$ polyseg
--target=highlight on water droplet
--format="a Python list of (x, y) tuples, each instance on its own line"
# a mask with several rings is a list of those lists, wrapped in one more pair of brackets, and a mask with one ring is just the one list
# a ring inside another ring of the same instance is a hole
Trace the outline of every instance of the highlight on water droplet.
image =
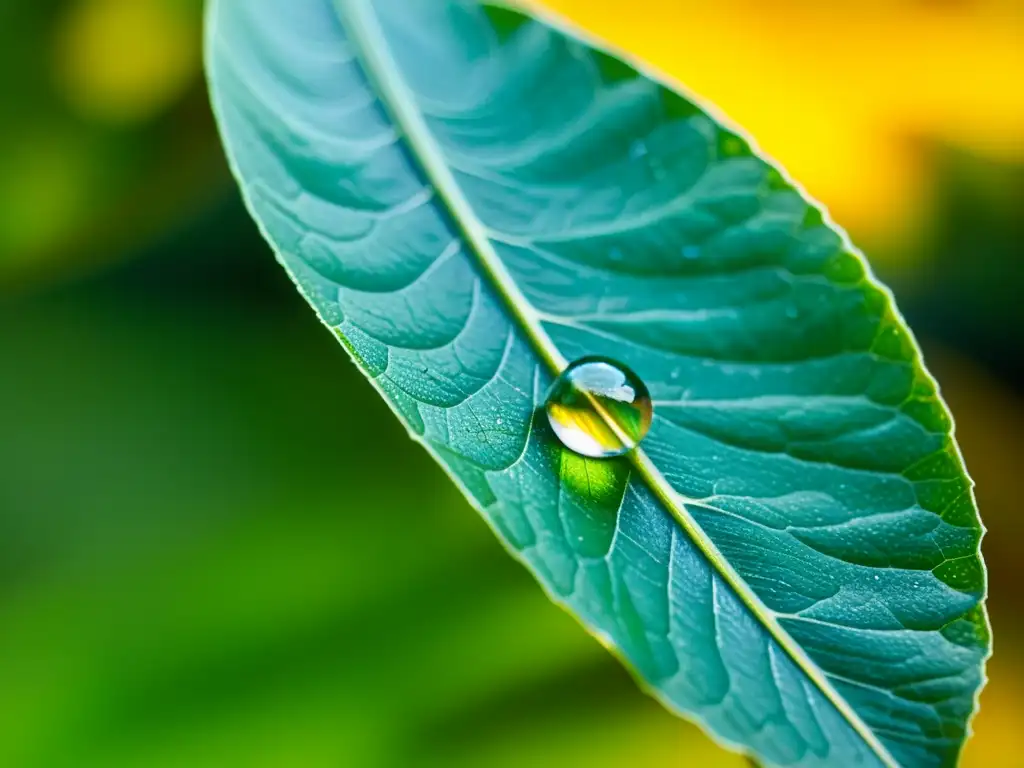
[(556, 380), (548, 393), (545, 408), (549, 422), (557, 437), (567, 448), (586, 457), (605, 458), (620, 456), (635, 448), (646, 435), (651, 425), (653, 408), (649, 391), (641, 379), (626, 366), (608, 358), (589, 356), (572, 362)]

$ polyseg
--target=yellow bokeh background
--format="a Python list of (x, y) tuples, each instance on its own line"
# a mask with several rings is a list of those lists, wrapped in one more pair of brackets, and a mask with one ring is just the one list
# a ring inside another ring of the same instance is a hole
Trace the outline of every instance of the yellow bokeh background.
[(550, 0), (546, 6), (580, 23), (626, 52), (642, 52), (642, 60), (665, 72), (747, 130), (767, 153), (778, 159), (813, 195), (827, 203), (839, 221), (869, 237), (907, 235), (919, 224), (919, 207), (927, 202), (930, 179), (917, 142), (924, 139), (947, 141), (1004, 162), (1024, 160), (1024, 12), (1020, 3), (995, 0), (972, 2), (925, 2), (921, 0), (871, 0), (853, 3), (826, 3), (804, 0), (695, 2), (691, 0), (633, 0), (627, 14), (616, 0)]

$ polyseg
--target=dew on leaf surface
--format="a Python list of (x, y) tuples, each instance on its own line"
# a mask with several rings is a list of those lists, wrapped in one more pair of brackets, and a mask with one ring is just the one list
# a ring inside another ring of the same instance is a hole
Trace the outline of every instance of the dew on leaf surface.
[(578, 454), (593, 458), (608, 458), (623, 455), (637, 446), (650, 429), (653, 412), (652, 401), (647, 387), (635, 373), (617, 361), (600, 357), (584, 357), (570, 364), (553, 384), (546, 399), (545, 408), (549, 422), (559, 440), (568, 448)]

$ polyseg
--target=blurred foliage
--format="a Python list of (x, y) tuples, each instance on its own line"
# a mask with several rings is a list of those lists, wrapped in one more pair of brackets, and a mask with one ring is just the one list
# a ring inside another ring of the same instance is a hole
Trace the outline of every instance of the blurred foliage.
[(0, 6), (0, 87), (8, 107), (0, 112), (0, 138), (5, 168), (0, 177), (0, 296), (31, 282), (79, 273), (83, 267), (107, 261), (156, 236), (225, 193), (227, 179), (200, 76), (200, 0), (5, 0)]
[[(206, 103), (199, 66), (200, 0), (8, 0), (0, 4), (0, 82), (8, 107), (0, 113), (0, 352), (0, 413), (0, 765), (20, 768), (79, 766), (594, 765), (744, 765), (647, 699), (602, 648), (548, 601), (394, 420), (283, 278), (231, 190)], [(997, 650), (966, 765), (1020, 765), (1024, 697), (1024, 628), (1017, 478), (1024, 459), (1024, 307), (1021, 302), (1024, 184), (1024, 4), (1008, 0), (872, 1), (857, 3), (636, 0), (627, 16), (613, 0), (552, 0), (551, 4), (674, 73), (748, 128), (848, 224), (897, 291), (950, 401), (990, 535), (986, 540)]]
[(0, 709), (0, 765), (26, 766), (524, 765), (589, 755), (596, 764), (621, 765), (639, 736), (651, 751), (632, 764), (656, 764), (667, 744), (700, 763), (718, 757), (715, 748), (639, 693), (625, 672), (510, 560), (438, 468), (410, 441), (366, 383), (283, 280), (238, 203), (212, 213), (201, 225), (115, 273), (6, 307), (0, 326), (0, 347), (17, 365), (0, 378), (0, 398), (9, 408), (0, 449), (1, 564)]

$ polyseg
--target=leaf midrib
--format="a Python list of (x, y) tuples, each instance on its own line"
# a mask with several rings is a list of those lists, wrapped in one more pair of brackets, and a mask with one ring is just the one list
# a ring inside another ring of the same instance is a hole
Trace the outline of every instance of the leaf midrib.
[[(334, 0), (334, 5), (347, 30), (368, 79), (376, 86), (382, 105), (389, 114), (411, 151), (412, 156), (447, 208), (462, 238), (534, 349), (555, 376), (559, 375), (569, 363), (544, 329), (539, 315), (507, 269), (494, 247), (486, 228), (463, 193), (397, 65), (369, 0)], [(784, 651), (830, 702), (887, 767), (899, 768), (899, 764), (845, 699), (831, 684), (820, 669), (778, 622), (774, 615), (728, 562), (686, 508), (685, 503), (698, 503), (677, 493), (643, 450), (638, 447), (629, 454), (634, 469), (718, 573)], [(645, 66), (631, 62), (642, 75), (656, 82), (665, 80), (662, 76), (649, 72)], [(601, 47), (588, 40), (591, 47)]]

